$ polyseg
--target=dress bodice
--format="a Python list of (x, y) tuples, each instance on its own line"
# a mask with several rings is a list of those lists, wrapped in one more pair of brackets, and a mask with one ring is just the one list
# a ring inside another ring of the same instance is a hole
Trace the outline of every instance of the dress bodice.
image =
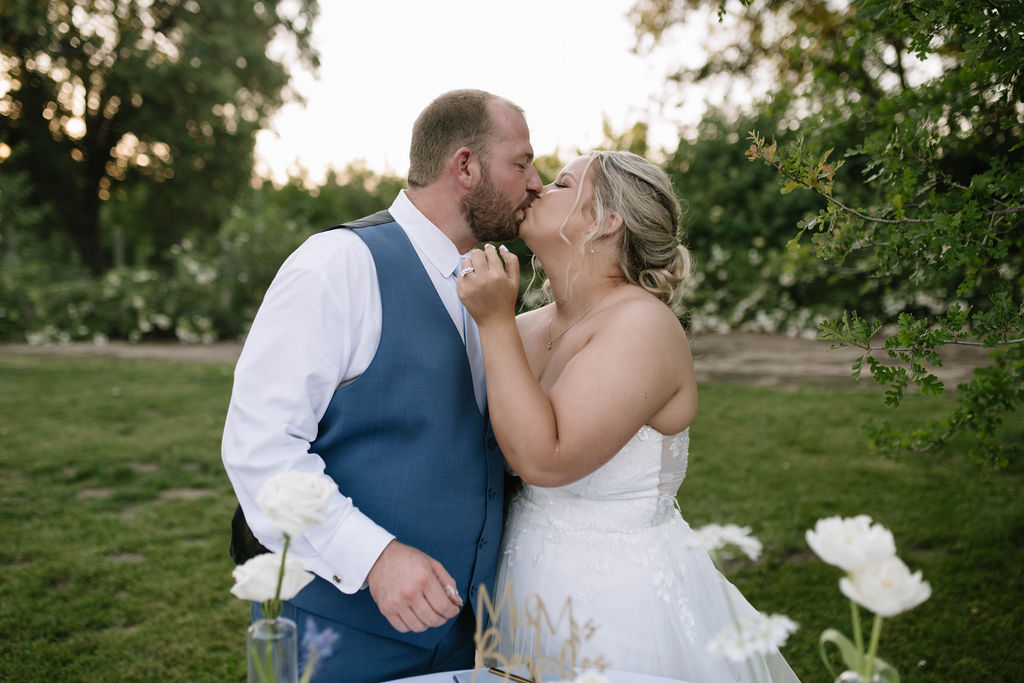
[(576, 529), (626, 530), (657, 525), (675, 508), (675, 495), (685, 476), (689, 445), (688, 429), (673, 435), (665, 435), (644, 424), (619, 452), (601, 467), (577, 481), (561, 487), (546, 488), (527, 486), (521, 495), (558, 525), (565, 524)]
[(497, 649), (505, 659), (518, 657), (550, 665), (551, 680), (571, 678), (571, 667), (599, 660), (610, 668), (682, 680), (721, 683), (799, 683), (778, 651), (748, 659), (742, 665), (708, 655), (708, 643), (736, 618), (749, 618), (757, 612), (718, 571), (675, 505), (675, 496), (687, 470), (688, 430), (670, 436), (644, 425), (611, 460), (589, 475), (567, 486), (552, 488), (526, 486), (513, 498), (508, 513), (496, 586), (517, 607), (502, 609), (496, 620), (500, 641)]

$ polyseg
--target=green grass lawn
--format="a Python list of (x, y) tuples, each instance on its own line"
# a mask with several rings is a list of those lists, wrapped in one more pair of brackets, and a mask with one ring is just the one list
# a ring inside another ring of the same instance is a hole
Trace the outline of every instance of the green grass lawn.
[[(3, 472), (0, 563), (0, 681), (134, 680), (227, 681), (245, 679), (244, 640), (249, 606), (229, 595), (232, 565), (227, 555), (229, 521), (235, 502), (219, 458), (219, 438), (230, 389), (231, 367), (106, 359), (0, 356), (0, 466)], [(933, 596), (918, 608), (885, 622), (880, 654), (903, 673), (905, 681), (1008, 681), (1024, 679), (1024, 657), (1019, 646), (1024, 629), (1024, 511), (1020, 463), (996, 474), (962, 455), (966, 441), (939, 453), (884, 460), (869, 452), (860, 425), (865, 416), (883, 410), (876, 391), (839, 386), (807, 386), (794, 390), (714, 385), (702, 387), (700, 414), (693, 428), (689, 476), (678, 494), (682, 510), (694, 527), (712, 522), (748, 524), (766, 546), (760, 562), (731, 564), (728, 574), (760, 610), (785, 613), (802, 625), (783, 652), (804, 681), (830, 681), (817, 655), (817, 637), (824, 628), (836, 627), (849, 635), (849, 606), (838, 590), (839, 571), (823, 564), (808, 549), (802, 535), (821, 516), (867, 513), (893, 530), (900, 556), (932, 584)], [(911, 423), (943, 410), (943, 402), (913, 398), (891, 417)], [(1015, 426), (1007, 438), (1021, 439), (1024, 428)]]

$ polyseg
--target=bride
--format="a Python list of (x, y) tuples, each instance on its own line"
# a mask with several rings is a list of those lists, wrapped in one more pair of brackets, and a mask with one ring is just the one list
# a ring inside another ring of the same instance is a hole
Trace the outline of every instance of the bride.
[[(694, 535), (675, 507), (675, 496), (688, 464), (688, 428), (697, 413), (697, 389), (687, 337), (671, 307), (690, 268), (689, 252), (677, 240), (679, 208), (669, 179), (657, 166), (632, 153), (600, 151), (573, 160), (530, 207), (519, 233), (540, 261), (549, 282), (554, 303), (515, 317), (519, 280), (519, 261), (507, 249), (490, 246), (470, 253), (458, 282), (459, 295), (480, 329), (490, 418), (508, 464), (525, 484), (510, 504), (495, 591), (511, 583), (520, 611), (525, 597), (538, 594), (554, 620), (570, 597), (574, 623), (592, 622), (598, 628), (579, 644), (577, 659), (602, 657), (610, 668), (700, 682), (797, 679), (779, 653), (739, 666), (707, 653), (707, 643), (736, 617), (751, 615), (754, 609), (717, 571), (707, 553), (694, 545)], [(565, 621), (552, 629), (513, 629), (506, 608), (499, 618), (502, 655), (557, 658), (569, 635)]]

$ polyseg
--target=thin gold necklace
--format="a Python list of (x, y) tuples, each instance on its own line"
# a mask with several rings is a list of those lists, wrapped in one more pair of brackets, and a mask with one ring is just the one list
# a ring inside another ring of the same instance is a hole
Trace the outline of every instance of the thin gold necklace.
[(563, 336), (575, 325), (581, 321), (602, 302), (617, 288), (613, 287), (595, 303), (591, 306), (578, 318), (566, 327), (560, 334), (553, 338), (551, 336), (551, 329), (552, 321), (549, 321), (548, 332), (549, 341), (547, 342), (546, 349), (551, 350), (553, 343), (557, 341)]

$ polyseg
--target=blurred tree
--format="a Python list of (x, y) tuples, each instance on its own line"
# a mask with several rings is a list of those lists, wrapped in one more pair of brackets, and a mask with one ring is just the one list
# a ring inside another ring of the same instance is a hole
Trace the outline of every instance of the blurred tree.
[(681, 83), (709, 82), (720, 75), (735, 79), (749, 92), (763, 94), (757, 106), (778, 122), (766, 135), (752, 130), (747, 155), (782, 174), (782, 194), (808, 189), (818, 201), (818, 210), (800, 220), (792, 248), (799, 249), (802, 234), (825, 263), (854, 268), (886, 283), (899, 281), (938, 296), (933, 315), (898, 306), (889, 320), (870, 320), (854, 311), (820, 325), (821, 338), (864, 349), (854, 374), (865, 367), (887, 388), (886, 403), (899, 405), (905, 388), (914, 383), (929, 395), (944, 389), (929, 368), (942, 364), (936, 349), (950, 343), (996, 347), (993, 365), (977, 372), (969, 385), (961, 387), (958, 407), (947, 419), (907, 435), (886, 424), (874, 428), (879, 441), (908, 448), (927, 448), (962, 430), (977, 435), (977, 451), (999, 467), (1024, 450), (1023, 444), (1001, 442), (997, 428), (1024, 400), (1024, 245), (1020, 227), (1024, 224), (1024, 87), (1020, 69), (1024, 61), (1024, 4), (994, 0), (970, 4), (941, 0), (926, 4), (901, 0), (862, 0), (858, 2), (743, 0), (743, 8), (726, 13), (726, 0), (640, 0), (632, 10), (641, 46), (649, 49), (676, 24), (718, 14), (729, 34), (709, 30), (716, 42), (705, 65), (679, 70), (673, 77)]
[(712, 109), (705, 115), (692, 139), (682, 138), (664, 165), (684, 205), (682, 225), (686, 243), (695, 257), (694, 286), (685, 299), (690, 327), (694, 332), (744, 329), (756, 331), (802, 333), (821, 315), (842, 311), (842, 303), (859, 291), (860, 283), (851, 282), (817, 263), (809, 250), (786, 250), (786, 244), (792, 236), (794, 223), (816, 207), (812, 198), (794, 194), (779, 198), (771, 169), (737, 163), (738, 128), (767, 127), (773, 121), (764, 115), (736, 116)]
[(134, 219), (124, 227), (142, 233), (128, 236), (130, 243), (150, 243), (148, 254), (159, 254), (187, 233), (215, 231), (237, 195), (250, 182), (255, 134), (290, 93), (288, 68), (299, 64), (315, 70), (319, 62), (309, 40), (318, 9), (317, 0), (223, 0), (201, 3), (197, 0), (5, 0), (0, 8), (0, 143), (15, 151), (0, 163), (0, 178), (26, 173), (31, 185), (29, 207), (53, 206), (55, 216), (44, 229), (69, 238), (82, 262), (97, 274), (110, 265), (112, 236), (104, 233), (100, 209), (105, 202), (123, 202)]
[(648, 136), (648, 124), (644, 122), (636, 122), (627, 132), (616, 134), (607, 118), (603, 119), (602, 129), (605, 139), (604, 148), (631, 152), (640, 156), (647, 156), (649, 151)]
[[(333, 170), (329, 171), (323, 184), (313, 189), (314, 201), (305, 200), (310, 213), (305, 221), (322, 229), (344, 222), (354, 220), (388, 208), (401, 189), (405, 188), (405, 179), (394, 175), (380, 175), (370, 170), (361, 162), (347, 165), (340, 173)], [(294, 202), (296, 211), (302, 202), (296, 198)]]

